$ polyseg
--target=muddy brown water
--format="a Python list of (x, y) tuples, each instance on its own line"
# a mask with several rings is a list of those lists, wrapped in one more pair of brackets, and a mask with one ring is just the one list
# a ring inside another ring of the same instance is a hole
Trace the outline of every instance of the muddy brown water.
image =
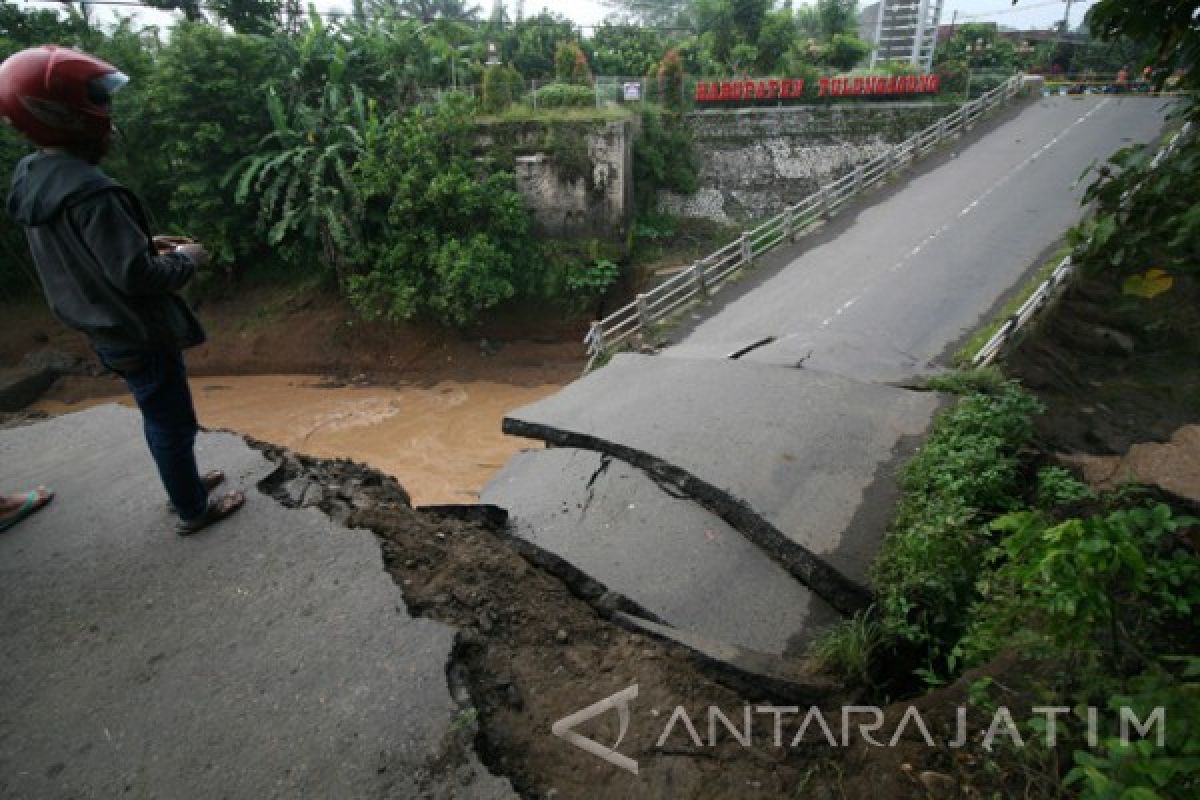
[[(368, 464), (395, 477), (408, 490), (415, 504), (475, 503), (483, 486), (514, 453), (541, 443), (501, 434), (501, 421), (506, 412), (545, 397), (561, 387), (551, 384), (528, 387), (485, 381), (465, 382), (443, 381), (429, 387), (336, 386), (315, 376), (264, 375), (191, 378), (191, 383), (199, 420), (204, 427), (227, 429), (321, 458), (347, 458)], [(85, 379), (64, 379), (33, 408), (53, 414), (67, 413), (110, 401), (132, 406), (132, 400), (117, 381), (89, 382)]]

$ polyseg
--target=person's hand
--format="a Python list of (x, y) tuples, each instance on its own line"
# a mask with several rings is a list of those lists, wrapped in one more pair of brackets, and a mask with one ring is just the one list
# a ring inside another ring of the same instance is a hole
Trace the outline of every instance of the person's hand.
[(207, 250), (199, 243), (192, 242), (190, 243), (182, 244), (175, 247), (173, 252), (181, 253), (189, 257), (195, 265), (197, 270), (203, 269), (210, 263), (210, 256)]
[(156, 252), (161, 255), (172, 252), (178, 247), (185, 244), (192, 244), (197, 243), (193, 239), (182, 236), (178, 236), (159, 235), (153, 237), (152, 242)]

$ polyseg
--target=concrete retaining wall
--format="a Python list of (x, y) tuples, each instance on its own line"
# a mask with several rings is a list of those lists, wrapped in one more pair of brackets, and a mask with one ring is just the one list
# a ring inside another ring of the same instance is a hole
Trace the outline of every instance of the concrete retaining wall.
[(767, 109), (717, 110), (693, 113), (687, 117), (702, 164), (701, 190), (689, 197), (665, 191), (659, 193), (658, 204), (661, 211), (682, 216), (706, 218), (721, 222), (741, 222), (771, 216), (836, 179), (955, 109), (953, 104), (889, 103), (883, 104), (812, 106)]
[(626, 244), (634, 215), (633, 159), (634, 120), (610, 122), (556, 122), (504, 123), (488, 126), (481, 138), (481, 145), (504, 160), (510, 157), (518, 188), (532, 217), (536, 235), (575, 241), (598, 240), (623, 248)]

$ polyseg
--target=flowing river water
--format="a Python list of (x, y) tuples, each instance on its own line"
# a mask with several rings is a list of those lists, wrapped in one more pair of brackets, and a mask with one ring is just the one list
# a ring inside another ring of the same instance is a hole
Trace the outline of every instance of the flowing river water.
[[(261, 375), (257, 376), (193, 377), (190, 383), (202, 427), (228, 429), (312, 456), (346, 458), (366, 463), (396, 477), (409, 492), (415, 504), (462, 503), (476, 502), (483, 486), (510, 457), (521, 449), (542, 446), (538, 442), (502, 435), (501, 420), (508, 411), (543, 398), (561, 387), (552, 384), (519, 386), (482, 381), (465, 382), (443, 381), (427, 387), (340, 386), (309, 375)], [(132, 406), (132, 400), (116, 381), (105, 381), (101, 389), (82, 392), (91, 396), (73, 403), (68, 400), (83, 388), (67, 380), (33, 408), (53, 414), (67, 413), (110, 401)]]

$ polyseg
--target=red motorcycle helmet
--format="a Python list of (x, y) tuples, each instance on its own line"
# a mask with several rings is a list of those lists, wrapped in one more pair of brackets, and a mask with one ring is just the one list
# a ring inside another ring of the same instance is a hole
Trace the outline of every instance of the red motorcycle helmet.
[(112, 125), (110, 102), (112, 95), (128, 81), (127, 77), (107, 62), (82, 52), (50, 44), (17, 52), (0, 64), (0, 116), (35, 144), (47, 147), (62, 147), (99, 142), (109, 135)]

